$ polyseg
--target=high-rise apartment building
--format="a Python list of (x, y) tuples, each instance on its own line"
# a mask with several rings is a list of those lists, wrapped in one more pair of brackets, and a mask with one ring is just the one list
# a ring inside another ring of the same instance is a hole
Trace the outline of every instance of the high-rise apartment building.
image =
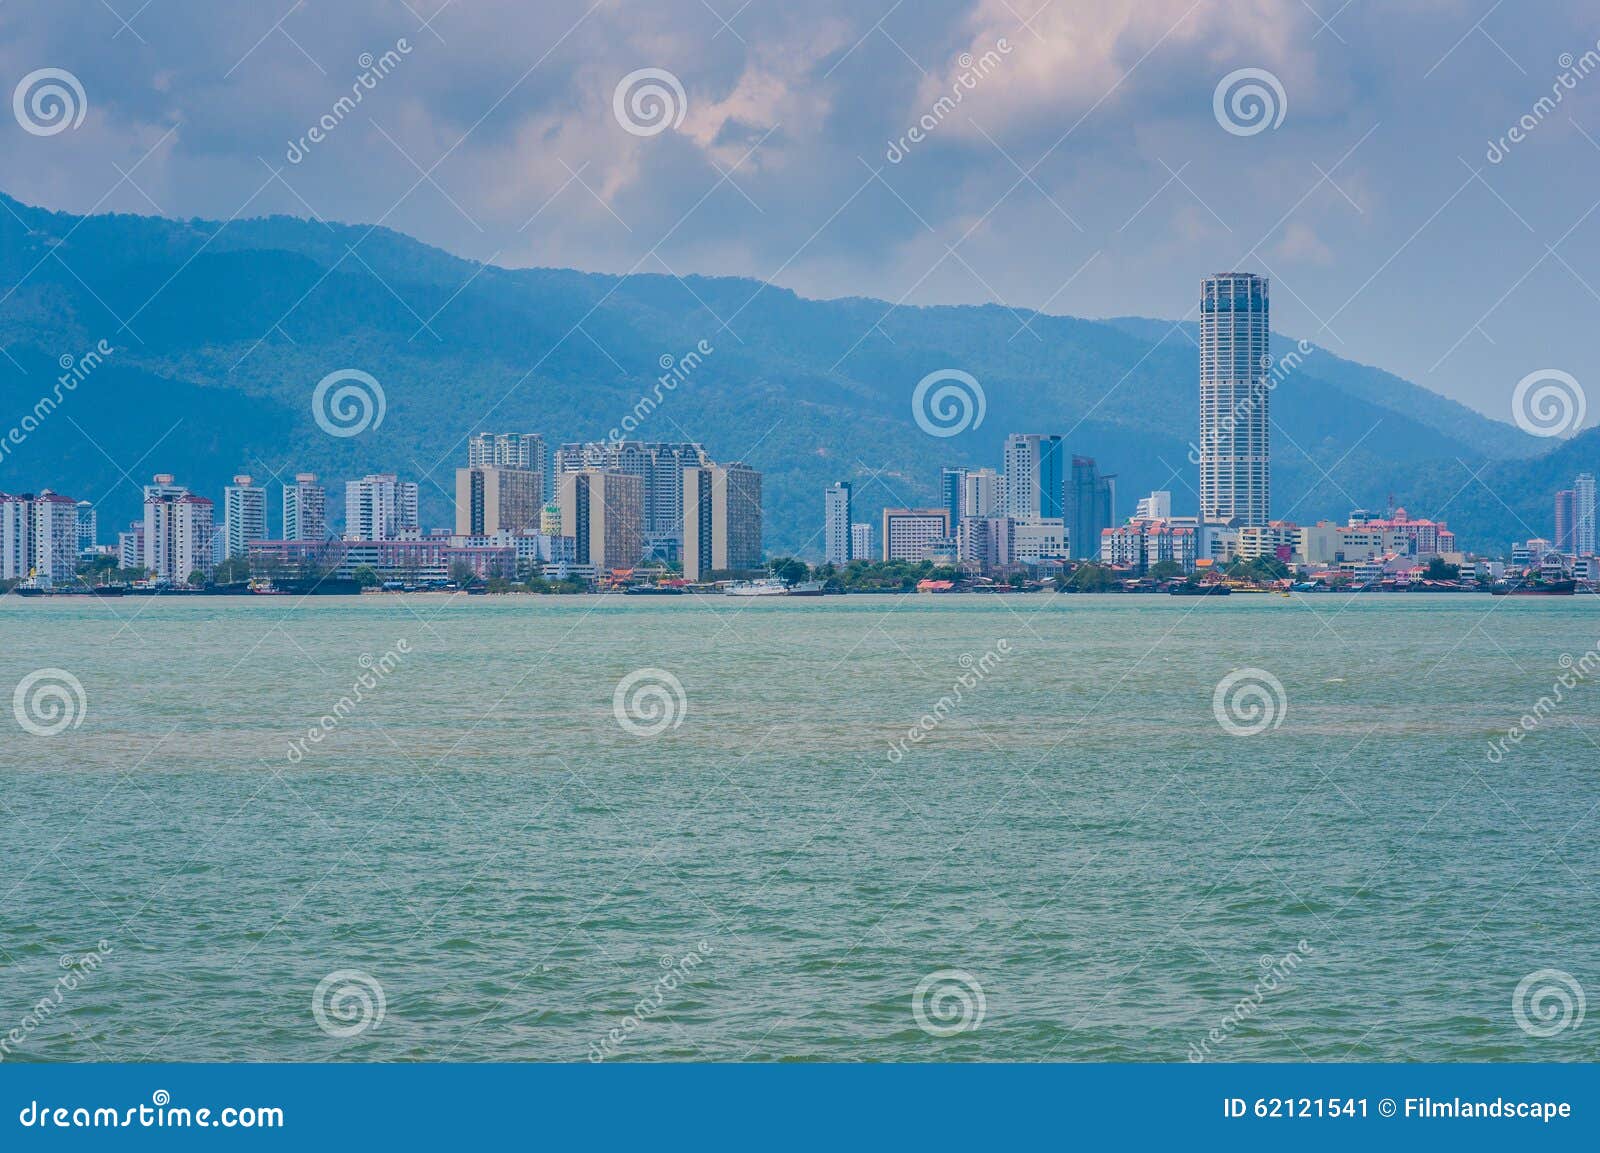
[(344, 539), (350, 541), (390, 540), (419, 531), (418, 488), (417, 483), (399, 481), (395, 474), (370, 474), (364, 478), (346, 482), (346, 519)]
[(949, 524), (953, 531), (963, 514), (966, 480), (968, 473), (967, 468), (947, 466), (941, 469), (940, 504), (946, 511)]
[(255, 486), (251, 476), (242, 474), (234, 476), (232, 485), (224, 487), (224, 541), (225, 555), (231, 558), (247, 556), (249, 542), (267, 539), (266, 489)]
[(78, 505), (71, 499), (46, 489), (37, 494), (0, 494), (0, 579), (32, 579), (46, 587), (70, 583), (75, 577), (79, 546)]
[(839, 481), (825, 489), (824, 561), (836, 565), (846, 565), (852, 558), (852, 487), (849, 482)]
[(650, 552), (670, 559), (683, 548), (684, 469), (712, 464), (701, 444), (690, 442), (656, 442), (621, 440), (600, 441), (564, 444), (556, 450), (554, 467), (557, 475), (582, 469), (593, 469), (637, 475), (643, 483), (644, 501), (643, 532)]
[(1575, 495), (1572, 489), (1566, 489), (1556, 492), (1554, 500), (1554, 531), (1552, 540), (1553, 546), (1556, 550), (1564, 553), (1573, 551), (1573, 537), (1575, 525)]
[(0, 493), (0, 579), (21, 579), (29, 576), (32, 560), (32, 494), (12, 494)]
[(91, 551), (98, 546), (97, 512), (93, 503), (86, 500), (77, 501), (78, 545), (80, 553)]
[(698, 582), (714, 572), (756, 569), (762, 563), (762, 473), (739, 462), (725, 466), (712, 464), (683, 469), (683, 566), (686, 579)]
[(874, 525), (869, 521), (852, 523), (850, 531), (851, 537), (851, 560), (872, 560), (877, 552), (874, 541)]
[(1032, 520), (1063, 517), (1063, 441), (1059, 435), (1012, 434), (1007, 437), (1004, 449), (1005, 479), (1005, 514), (1017, 520)]
[(282, 495), (283, 539), (291, 541), (321, 541), (327, 539), (326, 512), (326, 493), (313, 473), (297, 473), (292, 484), (285, 483)]
[(1582, 473), (1575, 478), (1573, 486), (1573, 536), (1572, 551), (1579, 556), (1596, 555), (1596, 483), (1594, 473)]
[(1170, 520), (1172, 516), (1171, 491), (1159, 490), (1152, 492), (1138, 501), (1132, 520)]
[(1100, 543), (1103, 530), (1112, 527), (1114, 510), (1114, 476), (1101, 476), (1093, 458), (1073, 456), (1066, 492), (1066, 511), (1067, 545), (1071, 557), (1094, 559), (1100, 555)]
[(1269, 398), (1270, 347), (1268, 279), (1249, 273), (1223, 273), (1203, 279), (1200, 324), (1200, 520), (1206, 524), (1265, 525), (1269, 523), (1270, 485)]
[(887, 508), (883, 510), (882, 521), (883, 561), (921, 561), (930, 545), (937, 541), (950, 539), (950, 526), (943, 507), (934, 509)]
[(543, 485), (540, 471), (484, 466), (456, 469), (455, 516), (455, 532), (462, 536), (484, 536), (502, 532), (517, 533), (536, 533), (540, 526)]
[(576, 564), (593, 565), (597, 573), (607, 569), (632, 567), (640, 560), (643, 549), (643, 482), (637, 475), (594, 469), (558, 474), (556, 495), (564, 535), (575, 538)]
[(491, 467), (536, 472), (541, 475), (541, 500), (548, 500), (550, 487), (548, 480), (549, 469), (545, 442), (541, 435), (533, 433), (511, 433), (493, 434), (485, 432), (473, 436), (469, 439), (468, 468)]
[(213, 564), (215, 525), (213, 501), (190, 493), (184, 486), (175, 484), (171, 474), (156, 474), (152, 484), (144, 486), (145, 510), (142, 566), (153, 580), (165, 583), (185, 584), (194, 573), (209, 573)]
[(980, 468), (966, 471), (963, 484), (963, 493), (959, 513), (960, 517), (973, 517), (988, 518), (1003, 515), (1005, 495), (1004, 477), (991, 468)]

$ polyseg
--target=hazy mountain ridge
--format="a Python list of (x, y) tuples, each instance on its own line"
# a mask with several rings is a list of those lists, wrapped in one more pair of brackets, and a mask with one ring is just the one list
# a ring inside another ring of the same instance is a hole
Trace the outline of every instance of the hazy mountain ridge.
[[(856, 297), (817, 302), (760, 282), (722, 277), (613, 276), (561, 270), (507, 270), (463, 260), (389, 230), (278, 217), (221, 224), (125, 216), (79, 218), (4, 201), (0, 215), (0, 276), (11, 293), (0, 305), (0, 342), (18, 364), (0, 358), (0, 427), (16, 421), (54, 381), (57, 360), (106, 339), (117, 349), (28, 440), (0, 460), (0, 490), (49, 487), (104, 503), (102, 538), (138, 513), (137, 483), (168, 470), (215, 498), (231, 473), (321, 472), (331, 483), (381, 467), (421, 479), (426, 523), (448, 524), (454, 467), (464, 462), (464, 437), (481, 429), (539, 429), (550, 442), (605, 436), (653, 387), (664, 357), (679, 358), (705, 340), (713, 350), (638, 428), (638, 437), (699, 440), (719, 459), (744, 459), (764, 470), (768, 550), (818, 550), (823, 485), (854, 478), (863, 516), (887, 504), (934, 502), (940, 464), (997, 465), (1006, 431), (1062, 431), (1070, 448), (1118, 475), (1119, 516), (1148, 488), (1171, 487), (1180, 511), (1193, 511), (1197, 363), (1191, 328), (1136, 317), (1097, 322), (990, 306), (908, 308)], [(1534, 460), (1517, 459), (1552, 446), (1419, 387), (1318, 348), (1275, 393), (1274, 514), (1302, 520), (1343, 516), (1353, 502), (1381, 507), (1391, 491), (1417, 516), (1443, 511), (1468, 542), (1497, 547), (1531, 529), (1548, 533), (1550, 479), (1598, 463), (1594, 432)], [(988, 410), (981, 427), (944, 440), (924, 434), (911, 419), (910, 392), (925, 373), (950, 366), (972, 372), (984, 386)], [(327, 372), (354, 366), (382, 381), (388, 406), (382, 425), (347, 440), (326, 435), (311, 418), (310, 391)]]

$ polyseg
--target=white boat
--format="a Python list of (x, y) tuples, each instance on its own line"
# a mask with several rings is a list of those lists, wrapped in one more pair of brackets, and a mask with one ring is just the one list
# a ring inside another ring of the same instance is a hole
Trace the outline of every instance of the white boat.
[(741, 581), (733, 583), (724, 589), (724, 595), (746, 597), (787, 596), (790, 590), (782, 581), (772, 578), (765, 578), (754, 581)]

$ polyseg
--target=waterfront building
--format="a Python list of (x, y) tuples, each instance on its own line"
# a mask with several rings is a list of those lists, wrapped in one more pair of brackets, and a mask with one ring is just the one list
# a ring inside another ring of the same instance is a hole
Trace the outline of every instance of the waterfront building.
[(577, 564), (596, 566), (596, 570), (631, 567), (639, 561), (643, 550), (643, 481), (637, 475), (596, 469), (582, 469), (558, 474), (556, 495), (565, 534), (574, 537)]
[(128, 529), (118, 533), (118, 568), (125, 570), (142, 569), (144, 560), (144, 521), (136, 521), (131, 523)]
[(228, 557), (245, 557), (249, 541), (267, 539), (266, 489), (254, 486), (252, 476), (242, 474), (234, 476), (232, 485), (224, 487), (224, 554)]
[(1578, 556), (1589, 556), (1596, 554), (1596, 485), (1594, 473), (1582, 473), (1575, 478), (1573, 486), (1573, 518), (1572, 551)]
[(27, 578), (32, 566), (32, 494), (18, 495), (0, 493), (0, 579), (13, 580)]
[(940, 496), (940, 504), (946, 510), (948, 523), (954, 529), (963, 514), (966, 479), (969, 471), (963, 467), (951, 467), (947, 466), (941, 469)]
[(987, 517), (965, 516), (959, 521), (956, 534), (958, 559), (963, 563), (973, 565), (982, 573), (1004, 570), (1012, 566), (1016, 559), (1016, 522), (1009, 517), (991, 516)]
[(1041, 517), (1014, 521), (1014, 559), (1017, 563), (1035, 565), (1046, 561), (1063, 559), (1067, 556), (1066, 521), (1060, 517)]
[(325, 489), (319, 485), (315, 473), (297, 473), (292, 484), (284, 483), (282, 494), (283, 539), (299, 541), (321, 541), (327, 538)]
[(966, 471), (963, 484), (963, 493), (958, 517), (990, 518), (1003, 515), (1004, 505), (1004, 477), (993, 468), (980, 468)]
[(1172, 516), (1172, 499), (1170, 491), (1161, 490), (1152, 492), (1138, 501), (1132, 519), (1137, 520), (1170, 520)]
[(761, 473), (739, 462), (724, 466), (711, 464), (683, 469), (683, 568), (686, 580), (703, 581), (710, 573), (759, 568), (762, 558)]
[(32, 502), (33, 577), (41, 585), (47, 587), (72, 583), (76, 576), (76, 566), (79, 553), (79, 537), (77, 505), (73, 499), (45, 489)]
[(562, 536), (561, 525), (560, 505), (556, 502), (551, 502), (544, 505), (540, 514), (540, 534), (550, 536)]
[(542, 475), (539, 471), (491, 466), (474, 466), (455, 470), (455, 533), (464, 536), (482, 536), (505, 532), (516, 533), (536, 531), (540, 527), (543, 487)]
[(1194, 527), (1155, 519), (1133, 519), (1126, 524), (1102, 530), (1100, 560), (1103, 564), (1130, 570), (1138, 576), (1146, 575), (1155, 565), (1168, 561), (1176, 563), (1184, 574), (1194, 572), (1198, 557), (1198, 532)]
[(1200, 518), (1207, 523), (1239, 526), (1268, 524), (1270, 499), (1269, 384), (1270, 356), (1268, 279), (1250, 273), (1224, 273), (1206, 277), (1202, 282), (1200, 326)]
[(1554, 500), (1554, 525), (1553, 542), (1556, 549), (1565, 552), (1572, 552), (1575, 523), (1574, 491), (1569, 488), (1556, 492)]
[(195, 495), (174, 482), (171, 474), (156, 474), (152, 484), (145, 486), (144, 557), (142, 565), (152, 579), (162, 583), (183, 584), (195, 573), (209, 574), (214, 560), (215, 517), (213, 501)]
[(1065, 497), (1069, 549), (1072, 556), (1081, 559), (1091, 559), (1098, 556), (1102, 530), (1112, 526), (1114, 518), (1114, 476), (1099, 475), (1095, 459), (1073, 455)]
[(345, 539), (353, 541), (390, 540), (419, 532), (418, 485), (414, 482), (399, 481), (396, 474), (372, 474), (346, 483), (346, 508)]
[(692, 442), (657, 442), (622, 440), (562, 444), (555, 453), (556, 475), (583, 469), (625, 473), (639, 477), (643, 485), (644, 509), (641, 529), (650, 553), (670, 559), (684, 549), (684, 470), (712, 465), (702, 445)]
[(884, 508), (882, 515), (883, 561), (920, 561), (931, 542), (950, 537), (946, 510), (942, 508), (932, 509)]
[(1063, 441), (1059, 435), (1027, 434), (1012, 434), (1007, 437), (1004, 448), (1004, 461), (1006, 477), (1005, 512), (1014, 519), (1021, 520), (1063, 518)]
[(93, 503), (87, 500), (81, 500), (77, 502), (78, 545), (80, 553), (94, 551), (98, 545), (97, 512)]
[(545, 442), (541, 435), (534, 433), (509, 433), (493, 434), (485, 432), (470, 437), (468, 448), (468, 468), (501, 468), (538, 473), (542, 487), (539, 499), (547, 502), (550, 492), (548, 460)]
[(851, 560), (871, 560), (876, 554), (874, 539), (874, 525), (869, 521), (852, 523), (850, 528), (851, 546)]
[(839, 481), (825, 489), (824, 504), (825, 521), (824, 528), (824, 562), (840, 566), (847, 564), (852, 558), (852, 511), (851, 507), (852, 487), (849, 482)]

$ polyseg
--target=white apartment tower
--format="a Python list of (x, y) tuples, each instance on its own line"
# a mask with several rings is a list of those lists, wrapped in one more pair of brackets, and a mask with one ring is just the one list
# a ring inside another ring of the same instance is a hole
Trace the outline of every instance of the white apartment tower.
[(266, 490), (255, 486), (251, 476), (242, 474), (234, 476), (232, 485), (224, 487), (224, 539), (225, 555), (230, 558), (247, 556), (249, 542), (267, 539)]
[(404, 534), (414, 534), (419, 530), (418, 485), (414, 482), (400, 482), (395, 474), (371, 474), (361, 479), (346, 482), (346, 518), (344, 539), (348, 541), (364, 541), (401, 539)]
[(318, 483), (314, 473), (300, 473), (295, 476), (293, 483), (284, 485), (282, 497), (283, 539), (291, 541), (321, 541), (326, 539), (326, 492)]
[(1578, 556), (1591, 556), (1596, 554), (1596, 481), (1593, 473), (1581, 473), (1575, 479), (1573, 485), (1573, 517), (1572, 550)]
[(846, 565), (852, 558), (852, 516), (851, 503), (852, 487), (849, 482), (839, 481), (825, 489), (824, 559), (827, 564)]
[(1270, 470), (1269, 422), (1270, 370), (1269, 297), (1267, 279), (1250, 273), (1222, 273), (1203, 279), (1200, 325), (1200, 514), (1203, 523), (1263, 526), (1269, 524)]

